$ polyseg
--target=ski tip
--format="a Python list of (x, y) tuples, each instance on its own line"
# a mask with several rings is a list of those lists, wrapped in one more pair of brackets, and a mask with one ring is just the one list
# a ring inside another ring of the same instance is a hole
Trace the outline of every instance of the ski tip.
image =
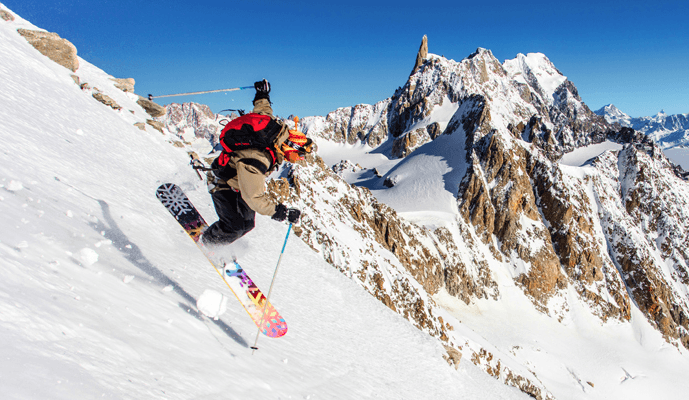
[(252, 346), (250, 348), (255, 351), (259, 349), (258, 347)]

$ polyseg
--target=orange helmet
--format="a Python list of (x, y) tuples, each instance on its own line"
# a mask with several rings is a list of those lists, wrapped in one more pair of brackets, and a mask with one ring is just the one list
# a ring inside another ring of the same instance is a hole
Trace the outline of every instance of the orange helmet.
[(310, 153), (312, 148), (312, 140), (306, 137), (303, 133), (296, 130), (289, 130), (289, 137), (281, 146), (281, 152), (284, 153), (285, 159), (290, 162), (295, 162), (303, 159), (303, 155), (306, 153)]

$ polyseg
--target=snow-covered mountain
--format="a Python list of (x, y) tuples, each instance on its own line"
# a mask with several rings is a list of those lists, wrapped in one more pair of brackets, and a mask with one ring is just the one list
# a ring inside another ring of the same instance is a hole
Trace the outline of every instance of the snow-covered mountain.
[[(689, 388), (687, 243), (689, 187), (659, 149), (629, 130), (618, 129), (587, 109), (573, 85), (541, 54), (520, 55), (502, 64), (485, 48), (458, 62), (430, 54), (419, 54), (420, 65), (392, 96), (376, 104), (337, 109), (325, 117), (303, 118), (300, 127), (317, 141), (318, 152), (300, 164), (284, 166), (269, 183), (271, 194), (303, 210), (303, 218), (287, 248), (273, 300), (291, 327), (285, 338), (263, 341), (257, 357), (247, 351), (256, 329), (231, 298), (217, 320), (203, 315), (196, 301), (228, 292), (202, 256), (152, 195), (160, 182), (171, 181), (181, 185), (210, 221), (215, 216), (203, 183), (189, 167), (187, 151), (208, 152), (220, 119), (197, 105), (170, 106), (162, 117), (147, 115), (137, 95), (117, 89), (107, 74), (82, 59), (74, 73), (40, 55), (17, 33), (16, 28), (37, 29), (18, 17), (0, 22), (0, 66), (6, 99), (0, 109), (0, 129), (8, 149), (0, 153), (0, 214), (4, 225), (0, 238), (0, 320), (3, 354), (0, 390), (10, 398), (195, 398), (202, 397), (315, 398), (535, 398), (539, 399), (680, 398)], [(286, 226), (259, 216), (257, 227), (233, 249), (259, 286), (266, 288), (273, 270), (265, 255), (278, 255)], [(74, 82), (88, 82), (117, 102), (120, 110), (105, 105)], [(24, 167), (50, 164), (50, 170)]]
[(596, 114), (602, 116), (610, 123), (618, 123), (622, 126), (631, 128), (648, 136), (655, 142), (665, 149), (676, 147), (689, 147), (689, 113), (683, 114), (667, 115), (662, 109), (656, 116), (633, 118), (619, 110), (611, 104), (596, 111)]
[[(349, 212), (358, 222), (363, 212), (380, 201), (398, 212), (396, 217), (379, 209), (364, 220), (387, 222), (371, 229), (379, 234), (361, 234), (363, 244), (370, 235), (393, 252), (442, 309), (452, 309), (460, 298), (467, 306), (462, 312), (484, 312), (482, 305), (488, 298), (500, 304), (500, 316), (507, 308), (508, 291), (518, 288), (531, 304), (530, 308), (577, 330), (580, 307), (604, 327), (611, 323), (635, 329), (641, 315), (684, 355), (689, 344), (687, 223), (689, 196), (685, 173), (669, 162), (660, 149), (632, 129), (620, 129), (591, 112), (578, 95), (575, 87), (541, 54), (522, 55), (501, 65), (488, 50), (481, 49), (458, 63), (429, 53), (395, 95), (374, 105), (339, 109), (324, 117), (304, 118), (302, 128), (319, 139), (320, 153), (350, 183), (369, 188), (375, 200), (362, 193), (350, 197), (337, 219)], [(311, 228), (319, 239), (311, 246), (338, 254), (329, 260), (336, 265), (361, 265), (355, 249), (351, 255), (338, 244), (337, 235), (326, 235), (327, 227)], [(490, 373), (496, 370), (482, 363), (481, 353), (504, 362), (510, 350), (471, 347), (462, 335), (445, 341), (461, 351), (473, 351), (472, 360)], [(554, 390), (543, 379), (552, 373), (533, 365), (534, 375), (519, 375), (528, 385)], [(394, 285), (379, 285), (393, 288), (377, 296), (397, 310)], [(402, 312), (423, 329), (432, 310), (418, 316)], [(404, 223), (410, 220), (434, 233), (416, 233)], [(307, 210), (325, 199), (309, 191)], [(298, 183), (302, 169), (289, 176)], [(533, 393), (534, 397), (551, 396), (543, 390)], [(442, 338), (450, 335), (428, 329), (430, 333)], [(346, 165), (356, 165), (348, 174), (342, 170)], [(390, 276), (370, 271), (365, 276)], [(381, 260), (363, 265), (381, 266)], [(344, 192), (330, 189), (323, 193)]]
[(608, 104), (600, 109), (595, 111), (596, 114), (602, 116), (611, 124), (619, 124), (625, 127), (632, 127), (632, 117), (631, 117), (617, 108), (617, 107), (612, 104)]
[[(574, 85), (563, 76), (543, 54), (518, 55), (516, 59), (500, 64), (489, 50), (479, 48), (474, 54), (459, 62), (431, 54), (426, 55), (426, 61), (392, 97), (373, 106), (359, 105), (352, 108), (341, 108), (323, 117), (304, 118), (304, 129), (314, 135), (345, 143), (362, 142), (374, 147), (387, 138), (387, 132), (393, 137), (391, 156), (402, 157), (447, 131), (460, 106), (475, 119), (482, 115), (493, 121), (503, 131), (507, 130), (547, 149), (548, 154), (554, 158), (583, 145), (601, 142), (612, 128), (603, 118), (592, 113), (580, 98)], [(482, 132), (473, 140), (477, 141), (490, 132)]]

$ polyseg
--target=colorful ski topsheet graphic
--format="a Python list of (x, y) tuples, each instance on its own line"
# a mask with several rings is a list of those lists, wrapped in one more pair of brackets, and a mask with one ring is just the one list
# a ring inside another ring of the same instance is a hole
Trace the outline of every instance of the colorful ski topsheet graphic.
[[(225, 265), (223, 273), (228, 279), (224, 278), (234, 292), (243, 290), (246, 295), (251, 301), (251, 306), (245, 305), (245, 309), (249, 312), (253, 320), (258, 324), (263, 316), (263, 323), (262, 332), (269, 337), (282, 337), (287, 331), (287, 326), (285, 321), (270, 303), (266, 304), (266, 298), (244, 271), (236, 261)], [(239, 288), (233, 287), (237, 282), (240, 286)], [(263, 314), (265, 306), (265, 316)]]
[(156, 192), (156, 196), (194, 241), (211, 263), (220, 276), (236, 297), (263, 334), (275, 338), (283, 336), (287, 333), (287, 325), (285, 321), (270, 303), (266, 303), (266, 298), (236, 261), (226, 262), (220, 259), (216, 259), (215, 255), (199, 241), (201, 235), (208, 225), (189, 199), (179, 187), (171, 183), (167, 183), (160, 186)]

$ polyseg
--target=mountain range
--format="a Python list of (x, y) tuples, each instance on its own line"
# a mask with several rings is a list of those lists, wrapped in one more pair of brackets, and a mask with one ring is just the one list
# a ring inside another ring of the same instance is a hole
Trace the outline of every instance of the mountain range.
[(609, 104), (594, 112), (604, 117), (609, 123), (631, 128), (648, 136), (655, 142), (665, 149), (677, 147), (689, 147), (689, 113), (683, 114), (668, 115), (662, 110), (654, 116), (650, 117), (645, 117), (633, 118), (621, 111), (612, 104)]

